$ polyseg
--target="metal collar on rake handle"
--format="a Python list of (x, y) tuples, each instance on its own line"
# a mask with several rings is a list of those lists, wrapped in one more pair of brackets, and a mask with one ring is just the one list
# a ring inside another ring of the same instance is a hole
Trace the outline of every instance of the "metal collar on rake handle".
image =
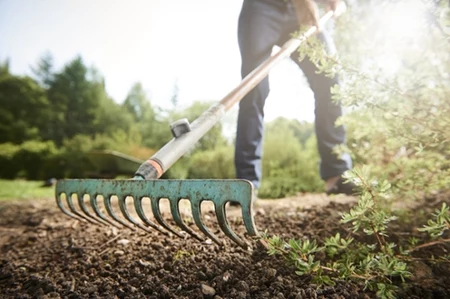
[[(215, 211), (220, 228), (226, 235), (240, 246), (246, 248), (247, 244), (233, 232), (226, 218), (225, 208), (226, 202), (234, 202), (239, 203), (242, 209), (243, 222), (249, 236), (257, 236), (258, 232), (254, 224), (252, 208), (253, 204), (253, 187), (251, 183), (245, 180), (158, 180), (162, 175), (166, 171), (218, 122), (231, 107), (238, 102), (262, 80), (277, 63), (289, 56), (309, 37), (317, 31), (317, 27), (311, 27), (308, 31), (299, 37), (292, 38), (286, 42), (276, 54), (270, 57), (243, 79), (241, 83), (218, 103), (212, 106), (207, 110), (190, 125), (184, 118), (172, 124), (171, 128), (174, 138), (140, 166), (132, 180), (96, 180), (92, 179), (70, 180), (58, 180), (56, 187), (56, 200), (59, 207), (64, 213), (72, 217), (85, 220), (92, 223), (117, 226), (124, 226), (132, 229), (139, 228), (147, 231), (152, 228), (164, 233), (171, 232), (181, 237), (179, 232), (167, 224), (162, 217), (159, 205), (161, 198), (167, 198), (170, 203), (171, 213), (175, 222), (180, 228), (199, 240), (204, 238), (190, 228), (183, 222), (179, 209), (179, 200), (186, 199), (190, 201), (194, 221), (200, 231), (217, 244), (222, 245), (221, 240), (207, 229), (201, 218), (201, 204), (204, 200), (213, 202)], [(143, 198), (150, 198), (152, 213), (158, 224), (149, 220), (145, 213), (142, 203)], [(111, 199), (114, 195), (118, 198), (119, 207), (123, 217), (119, 217), (114, 211), (111, 204)], [(131, 216), (126, 203), (127, 199), (132, 199), (134, 209), (140, 220), (139, 222)], [(334, 14), (331, 10), (321, 18), (319, 22), (320, 26), (324, 25)], [(103, 199), (107, 215), (100, 211), (97, 200), (100, 195)], [(89, 204), (94, 213), (90, 212), (84, 200), (85, 195), (89, 196)], [(77, 197), (77, 208), (74, 203), (73, 195)], [(67, 202), (68, 210), (63, 203), (64, 196)]]

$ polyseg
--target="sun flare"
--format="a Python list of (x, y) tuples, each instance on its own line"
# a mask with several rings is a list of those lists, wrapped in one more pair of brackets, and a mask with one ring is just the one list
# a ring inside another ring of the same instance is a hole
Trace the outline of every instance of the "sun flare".
[(373, 38), (375, 48), (370, 50), (376, 54), (368, 61), (369, 65), (374, 66), (382, 70), (389, 75), (393, 75), (402, 67), (402, 59), (407, 51), (423, 51), (423, 38), (426, 33), (427, 25), (426, 15), (427, 11), (427, 3), (421, 0), (410, 0), (408, 1), (390, 2), (374, 12), (376, 29)]

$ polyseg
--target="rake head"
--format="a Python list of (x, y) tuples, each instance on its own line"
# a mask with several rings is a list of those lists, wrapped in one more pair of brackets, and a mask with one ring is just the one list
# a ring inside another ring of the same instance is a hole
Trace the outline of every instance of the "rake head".
[[(210, 239), (221, 246), (223, 245), (219, 238), (208, 229), (202, 220), (202, 202), (209, 201), (213, 203), (219, 226), (226, 235), (241, 247), (246, 248), (248, 244), (232, 230), (227, 220), (225, 206), (228, 201), (240, 204), (242, 211), (242, 216), (245, 227), (250, 236), (258, 236), (255, 226), (252, 212), (253, 200), (253, 187), (251, 183), (245, 180), (101, 180), (82, 179), (78, 180), (62, 180), (57, 182), (56, 189), (56, 200), (60, 209), (69, 216), (97, 224), (117, 226), (121, 225), (132, 229), (139, 228), (148, 232), (152, 228), (164, 233), (169, 231), (178, 236), (183, 237), (180, 233), (172, 227), (163, 219), (160, 208), (160, 199), (169, 199), (171, 212), (174, 221), (180, 228), (202, 242), (204, 238), (185, 224), (180, 214), (179, 202), (183, 199), (189, 200), (191, 205), (192, 217), (199, 230)], [(150, 198), (152, 213), (158, 224), (151, 221), (146, 215), (149, 211), (144, 211), (143, 198)], [(114, 211), (111, 201), (113, 197), (117, 197), (120, 210), (123, 217), (119, 217)], [(132, 208), (138, 216), (140, 221), (132, 217), (127, 204), (128, 199), (133, 202)], [(99, 208), (98, 200), (102, 196), (107, 215), (103, 214)], [(64, 206), (63, 201), (67, 202), (68, 209)], [(89, 201), (84, 201), (88, 195)], [(93, 212), (88, 209), (88, 204)]]

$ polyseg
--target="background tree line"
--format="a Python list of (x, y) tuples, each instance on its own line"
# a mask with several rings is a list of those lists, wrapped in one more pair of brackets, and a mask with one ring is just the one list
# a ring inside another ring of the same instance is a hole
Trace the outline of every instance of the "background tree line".
[[(166, 110), (153, 105), (140, 83), (135, 83), (122, 103), (117, 103), (106, 93), (104, 77), (94, 68), (87, 67), (81, 57), (76, 57), (59, 70), (54, 69), (52, 56), (46, 53), (32, 69), (33, 76), (22, 76), (11, 74), (7, 60), (0, 64), (0, 177), (11, 179), (17, 178), (38, 179), (73, 177), (86, 177), (85, 154), (93, 150), (115, 150), (140, 159), (146, 159), (171, 139), (169, 125), (172, 121), (185, 117), (192, 121), (213, 103), (196, 102), (184, 109), (178, 107), (176, 87), (171, 101), (174, 107)], [(262, 194), (275, 197), (298, 191), (318, 191), (322, 186), (317, 174), (317, 157), (312, 124), (280, 118), (268, 124), (266, 130), (264, 167), (266, 182), (261, 190)], [(233, 156), (234, 152), (233, 141), (225, 138), (220, 122), (184, 157), (166, 173), (165, 178), (234, 178)]]

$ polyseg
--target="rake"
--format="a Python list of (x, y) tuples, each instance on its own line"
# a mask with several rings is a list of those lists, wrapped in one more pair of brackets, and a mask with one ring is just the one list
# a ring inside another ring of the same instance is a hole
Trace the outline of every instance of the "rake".
[[(277, 63), (289, 56), (308, 38), (316, 32), (318, 28), (314, 26), (301, 36), (292, 38), (285, 43), (278, 52), (266, 60), (242, 80), (240, 84), (227, 95), (218, 103), (213, 105), (190, 124), (185, 118), (174, 122), (170, 126), (174, 138), (140, 166), (131, 180), (120, 180), (73, 179), (57, 181), (55, 193), (57, 204), (63, 213), (74, 218), (92, 223), (133, 229), (138, 228), (148, 232), (154, 229), (164, 234), (170, 232), (178, 236), (183, 237), (181, 233), (170, 225), (163, 219), (160, 207), (160, 199), (169, 199), (170, 209), (174, 221), (177, 226), (198, 240), (204, 241), (204, 237), (189, 227), (181, 217), (179, 202), (184, 199), (189, 200), (194, 221), (200, 231), (218, 245), (223, 246), (223, 242), (206, 227), (202, 219), (202, 202), (209, 201), (213, 203), (219, 226), (223, 233), (241, 247), (247, 248), (248, 244), (232, 230), (226, 216), (226, 203), (231, 202), (239, 204), (242, 210), (243, 222), (248, 235), (252, 237), (258, 236), (253, 216), (253, 202), (254, 190), (252, 184), (245, 180), (163, 180), (159, 178), (224, 116), (227, 111), (238, 102), (264, 78)], [(319, 21), (319, 25), (323, 26), (332, 16), (345, 10), (345, 5), (342, 1), (340, 6), (336, 12), (328, 11)], [(150, 199), (152, 213), (158, 224), (150, 220), (144, 210), (143, 201), (146, 197)], [(112, 204), (112, 197), (117, 197), (122, 218), (115, 213)], [(138, 216), (139, 220), (131, 216), (127, 203), (128, 199), (132, 201), (135, 212)], [(103, 198), (103, 202), (107, 215), (102, 212), (98, 203), (98, 198)], [(84, 202), (86, 197), (90, 197), (88, 203)], [(67, 209), (62, 201), (66, 202)]]

